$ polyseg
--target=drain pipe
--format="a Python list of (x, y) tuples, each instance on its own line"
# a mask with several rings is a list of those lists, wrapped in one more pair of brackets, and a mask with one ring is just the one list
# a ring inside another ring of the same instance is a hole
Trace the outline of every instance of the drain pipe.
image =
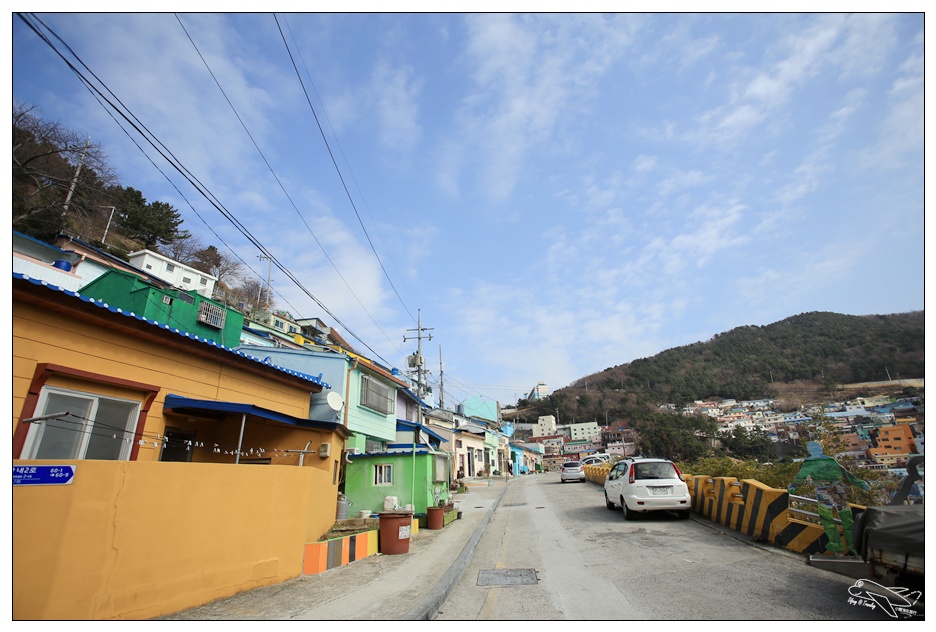
[(348, 428), (349, 413), (348, 398), (350, 394), (350, 385), (351, 373), (358, 368), (359, 362), (358, 358), (354, 358), (352, 366), (348, 370), (346, 378), (344, 413), (343, 425)]
[(235, 464), (239, 464), (239, 460), (241, 452), (246, 420), (246, 413), (242, 413), (242, 420), (240, 429), (240, 433), (237, 450)]

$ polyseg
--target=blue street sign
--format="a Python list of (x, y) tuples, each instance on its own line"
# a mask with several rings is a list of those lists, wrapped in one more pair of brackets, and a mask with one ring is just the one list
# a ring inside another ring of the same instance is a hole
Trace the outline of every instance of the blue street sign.
[(75, 475), (75, 465), (22, 465), (13, 467), (13, 485), (66, 485), (72, 483)]

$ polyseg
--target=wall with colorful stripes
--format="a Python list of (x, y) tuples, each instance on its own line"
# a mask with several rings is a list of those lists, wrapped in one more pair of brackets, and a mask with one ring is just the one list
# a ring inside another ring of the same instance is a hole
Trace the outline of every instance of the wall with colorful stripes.
[(378, 553), (379, 533), (378, 529), (362, 533), (320, 542), (307, 543), (305, 547), (303, 565), (303, 573), (307, 575), (319, 574), (327, 570), (348, 564)]

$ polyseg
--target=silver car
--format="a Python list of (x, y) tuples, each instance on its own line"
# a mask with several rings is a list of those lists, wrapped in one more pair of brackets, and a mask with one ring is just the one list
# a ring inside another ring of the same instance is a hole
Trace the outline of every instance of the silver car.
[(634, 519), (638, 513), (645, 513), (655, 511), (675, 511), (681, 519), (689, 518), (691, 509), (691, 499), (687, 485), (675, 464), (665, 459), (634, 458), (621, 460), (613, 466), (606, 479), (604, 489), (606, 505), (609, 510), (613, 510), (617, 506), (621, 506), (626, 520)]
[(560, 478), (562, 483), (569, 481), (586, 481), (583, 463), (576, 461), (567, 461), (562, 464), (560, 472)]

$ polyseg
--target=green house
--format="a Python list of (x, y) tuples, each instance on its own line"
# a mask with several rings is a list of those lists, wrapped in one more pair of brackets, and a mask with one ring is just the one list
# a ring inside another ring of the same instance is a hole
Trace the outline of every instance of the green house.
[(385, 451), (350, 455), (353, 466), (347, 468), (344, 492), (351, 505), (350, 514), (362, 510), (383, 511), (386, 497), (396, 497), (398, 506), (403, 507), (412, 504), (414, 513), (425, 513), (428, 507), (444, 503), (450, 498), (451, 469), (451, 455), (439, 449), (441, 443), (447, 441), (424, 425), (397, 419), (397, 441), (387, 446)]
[(129, 272), (112, 269), (81, 288), (79, 294), (102, 301), (112, 307), (199, 337), (229, 348), (239, 345), (244, 315), (195, 292), (189, 292), (169, 287), (158, 287)]

